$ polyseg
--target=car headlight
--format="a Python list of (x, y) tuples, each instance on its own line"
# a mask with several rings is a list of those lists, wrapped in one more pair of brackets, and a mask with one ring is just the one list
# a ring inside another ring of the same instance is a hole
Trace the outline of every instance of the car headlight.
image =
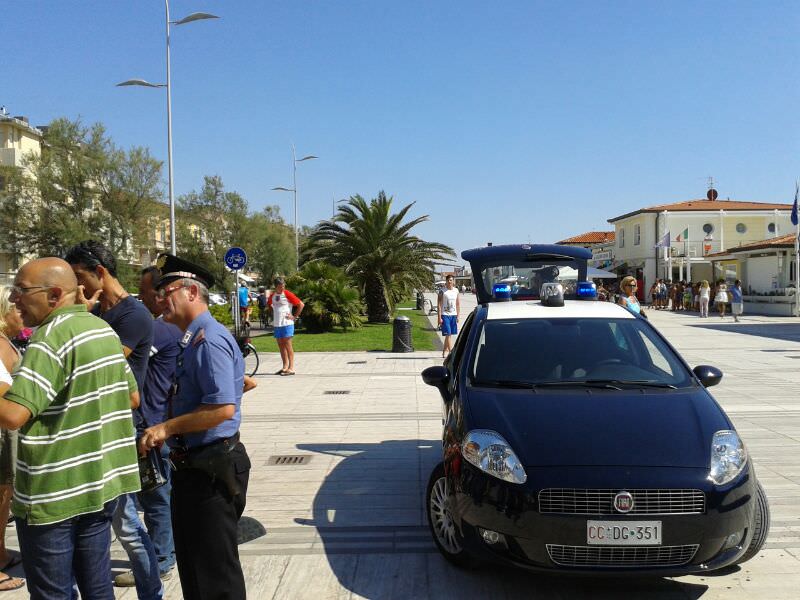
[(527, 475), (520, 461), (510, 446), (502, 436), (496, 432), (489, 430), (475, 430), (468, 433), (462, 445), (462, 454), (467, 461), (483, 471), (502, 480), (519, 484), (526, 483)]
[(723, 485), (733, 480), (743, 469), (747, 461), (747, 450), (735, 431), (729, 430), (722, 430), (715, 433), (712, 440), (709, 479), (717, 485)]

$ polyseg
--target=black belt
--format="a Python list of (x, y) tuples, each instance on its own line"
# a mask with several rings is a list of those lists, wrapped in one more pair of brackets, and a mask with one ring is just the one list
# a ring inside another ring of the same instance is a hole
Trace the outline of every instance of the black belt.
[(197, 447), (178, 449), (173, 449), (170, 455), (170, 463), (175, 471), (196, 470), (204, 472), (211, 478), (212, 482), (218, 480), (224, 485), (231, 497), (237, 496), (240, 492), (239, 485), (235, 478), (235, 470), (231, 458), (231, 452), (239, 442), (239, 432), (231, 436)]
[(186, 445), (183, 436), (175, 436), (180, 445), (172, 449), (170, 455), (174, 454), (179, 455), (190, 455), (215, 446), (222, 445), (225, 450), (231, 450), (239, 442), (240, 436), (239, 432), (236, 432), (235, 434), (227, 438), (222, 438), (209, 443), (196, 446), (188, 447)]

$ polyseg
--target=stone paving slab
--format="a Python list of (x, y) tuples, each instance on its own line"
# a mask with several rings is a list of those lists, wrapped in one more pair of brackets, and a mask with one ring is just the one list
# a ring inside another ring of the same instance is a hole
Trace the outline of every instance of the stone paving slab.
[[(242, 438), (254, 463), (244, 521), (262, 525), (267, 533), (239, 546), (250, 598), (304, 599), (349, 598), (510, 598), (614, 598), (795, 599), (800, 588), (800, 394), (800, 361), (800, 323), (786, 318), (745, 316), (742, 322), (649, 310), (650, 319), (691, 364), (714, 364), (726, 373), (720, 385), (711, 390), (741, 432), (771, 502), (773, 525), (766, 547), (758, 557), (725, 575), (646, 579), (543, 577), (494, 565), (466, 572), (455, 569), (439, 556), (429, 535), (424, 510), (424, 491), (431, 468), (440, 458), (441, 410), (438, 392), (420, 382), (419, 371), (442, 360), (438, 351), (402, 355), (386, 353), (299, 353), (296, 377), (258, 375), (259, 387), (244, 398)], [(307, 455), (312, 460), (300, 466), (267, 465), (272, 455)], [(262, 354), (262, 372), (274, 372), (280, 365), (278, 355)], [(177, 576), (167, 583), (167, 599), (182, 599)], [(116, 543), (112, 549), (116, 568), (126, 568), (125, 554)], [(474, 296), (461, 295), (464, 315), (474, 304)], [(117, 598), (135, 599), (135, 591), (117, 589)], [(8, 546), (17, 548), (14, 527), (8, 531)], [(26, 598), (26, 592), (4, 593), (5, 598)], [(329, 394), (325, 391), (345, 391), (349, 394)]]

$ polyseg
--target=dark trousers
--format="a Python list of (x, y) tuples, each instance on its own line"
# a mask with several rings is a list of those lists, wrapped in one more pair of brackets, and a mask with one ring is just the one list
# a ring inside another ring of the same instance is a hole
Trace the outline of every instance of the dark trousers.
[(230, 453), (231, 461), (241, 493), (232, 499), (222, 482), (213, 480), (206, 472), (196, 469), (180, 469), (173, 472), (171, 502), (173, 535), (180, 581), (185, 600), (244, 600), (246, 596), (244, 577), (239, 559), (237, 543), (237, 523), (245, 507), (246, 493), (249, 478), (250, 462), (244, 447), (240, 442)]
[(102, 511), (78, 516), (52, 525), (31, 525), (22, 519), (17, 519), (16, 524), (29, 595), (34, 600), (70, 600), (76, 596), (72, 587), (76, 582), (82, 598), (89, 600), (113, 600), (114, 594), (111, 580), (110, 543), (111, 520), (118, 500), (113, 500), (106, 504)]

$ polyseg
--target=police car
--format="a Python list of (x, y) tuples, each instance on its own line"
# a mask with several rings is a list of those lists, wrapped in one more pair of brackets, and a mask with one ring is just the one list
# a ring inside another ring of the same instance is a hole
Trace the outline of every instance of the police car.
[(542, 245), (484, 247), (461, 254), (471, 264), (480, 304), (467, 319), (448, 361), (423, 371), (424, 383), (438, 387), (443, 399), (443, 459), (431, 475), (426, 498), (430, 528), (437, 547), (448, 560), (463, 567), (482, 557), (534, 570), (674, 575), (710, 571), (746, 561), (762, 549), (769, 527), (769, 506), (744, 443), (729, 418), (706, 389), (720, 382), (723, 373), (710, 365), (690, 368), (664, 337), (644, 319), (615, 304), (596, 301), (594, 284), (585, 280), (590, 253), (584, 249)]

